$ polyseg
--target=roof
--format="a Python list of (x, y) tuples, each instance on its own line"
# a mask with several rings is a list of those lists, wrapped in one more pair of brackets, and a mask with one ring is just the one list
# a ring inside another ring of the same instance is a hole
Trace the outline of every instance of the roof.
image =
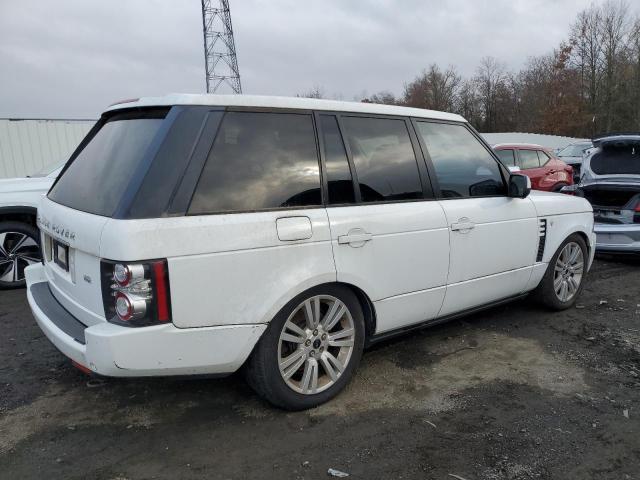
[(501, 143), (497, 144), (491, 146), (494, 148), (503, 148), (507, 147), (514, 148), (525, 148), (546, 149), (546, 147), (544, 147), (538, 144), (528, 143)]
[(398, 106), (356, 102), (350, 102), (292, 97), (241, 95), (184, 94), (170, 94), (162, 97), (145, 97), (131, 101), (124, 101), (111, 106), (105, 111), (135, 107), (169, 106), (176, 105), (197, 105), (275, 108), (317, 110), (389, 115), (395, 115), (453, 121), (466, 122), (464, 118), (456, 114), (430, 110)]

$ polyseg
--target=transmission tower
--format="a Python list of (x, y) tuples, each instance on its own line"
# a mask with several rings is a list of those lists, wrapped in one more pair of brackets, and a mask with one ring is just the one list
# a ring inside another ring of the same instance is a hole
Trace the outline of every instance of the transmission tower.
[(238, 94), (242, 93), (240, 78), (235, 48), (232, 25), (228, 0), (201, 0), (202, 8), (205, 60), (207, 93), (215, 93), (222, 84), (228, 85), (234, 93)]

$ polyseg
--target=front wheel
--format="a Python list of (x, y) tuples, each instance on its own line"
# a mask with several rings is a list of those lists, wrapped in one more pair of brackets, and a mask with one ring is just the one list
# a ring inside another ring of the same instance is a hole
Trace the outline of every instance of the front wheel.
[(257, 393), (276, 406), (289, 410), (300, 410), (310, 408), (326, 402), (340, 392), (350, 380), (360, 361), (364, 345), (364, 316), (357, 298), (349, 289), (336, 285), (326, 285), (311, 289), (290, 301), (274, 318), (249, 359), (246, 371), (248, 382)]
[(573, 234), (564, 241), (552, 258), (545, 274), (540, 284), (537, 288), (536, 293), (540, 301), (549, 308), (556, 310), (563, 310), (572, 306), (575, 302), (583, 287), (586, 274), (586, 268), (588, 256), (588, 251), (584, 240), (579, 234)]

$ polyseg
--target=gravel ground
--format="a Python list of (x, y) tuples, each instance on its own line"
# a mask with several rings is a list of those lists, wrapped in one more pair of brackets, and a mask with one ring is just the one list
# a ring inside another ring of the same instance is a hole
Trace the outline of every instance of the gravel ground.
[(91, 380), (75, 369), (41, 334), (30, 314), (23, 290), (0, 292), (0, 418), (0, 479), (9, 479), (267, 479), (326, 479), (329, 467), (351, 474), (349, 478), (384, 479), (640, 479), (640, 261), (598, 259), (575, 309), (553, 314), (526, 300), (405, 336), (367, 351), (354, 382), (332, 402), (308, 412), (290, 413), (275, 410), (258, 399), (237, 375), (223, 380), (183, 379)]

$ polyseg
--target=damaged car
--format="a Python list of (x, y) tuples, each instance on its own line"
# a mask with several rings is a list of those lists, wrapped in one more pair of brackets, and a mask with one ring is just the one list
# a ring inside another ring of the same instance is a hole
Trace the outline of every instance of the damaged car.
[(562, 193), (571, 193), (585, 198), (592, 204), (595, 222), (594, 227), (597, 237), (596, 250), (605, 253), (640, 253), (640, 133), (634, 134), (614, 134), (598, 137), (593, 140), (593, 148), (588, 151), (583, 161), (580, 183), (562, 188)]

